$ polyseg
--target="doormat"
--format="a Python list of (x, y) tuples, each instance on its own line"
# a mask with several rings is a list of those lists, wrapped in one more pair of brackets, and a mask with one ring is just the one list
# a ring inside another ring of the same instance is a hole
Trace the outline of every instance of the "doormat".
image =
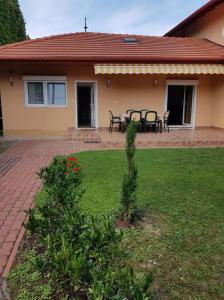
[(101, 141), (97, 140), (85, 140), (84, 143), (101, 143)]

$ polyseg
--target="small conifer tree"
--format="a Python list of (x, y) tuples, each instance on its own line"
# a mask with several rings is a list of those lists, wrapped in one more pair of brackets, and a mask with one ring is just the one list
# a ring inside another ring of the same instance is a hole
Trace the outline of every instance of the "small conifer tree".
[(126, 151), (128, 166), (128, 171), (124, 176), (122, 186), (121, 204), (122, 218), (125, 221), (130, 222), (133, 213), (136, 206), (136, 202), (137, 174), (137, 170), (134, 159), (135, 151), (135, 140), (137, 129), (136, 125), (133, 121), (128, 125), (126, 133)]

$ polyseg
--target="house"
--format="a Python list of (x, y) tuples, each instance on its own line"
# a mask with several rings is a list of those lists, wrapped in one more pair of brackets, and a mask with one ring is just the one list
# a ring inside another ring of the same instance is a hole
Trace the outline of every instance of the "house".
[(164, 37), (86, 32), (81, 32), (47, 37), (25, 41), (0, 47), (0, 87), (4, 134), (8, 136), (23, 135), (36, 136), (65, 134), (68, 128), (108, 128), (109, 118), (108, 110), (112, 110), (115, 115), (123, 113), (128, 109), (146, 109), (155, 110), (162, 114), (169, 108), (170, 112), (170, 125), (179, 128), (217, 127), (224, 128), (224, 58), (223, 33), (224, 9), (223, 1), (211, 1), (168, 33)]
[(224, 0), (210, 0), (203, 6), (196, 11), (164, 35), (166, 36), (187, 37), (204, 38), (224, 46)]

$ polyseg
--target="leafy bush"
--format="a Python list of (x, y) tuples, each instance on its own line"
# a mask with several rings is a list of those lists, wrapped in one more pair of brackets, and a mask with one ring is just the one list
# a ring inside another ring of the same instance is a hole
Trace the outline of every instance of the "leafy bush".
[(61, 298), (65, 297), (73, 299), (128, 299), (132, 300), (149, 299), (150, 295), (149, 287), (152, 281), (151, 275), (146, 277), (145, 283), (141, 284), (136, 279), (132, 269), (126, 266), (127, 253), (121, 250), (120, 243), (123, 235), (121, 231), (116, 230), (114, 225), (115, 219), (109, 215), (102, 218), (92, 217), (88, 216), (81, 210), (79, 205), (83, 191), (81, 187), (81, 174), (77, 159), (73, 157), (64, 158), (62, 157), (55, 158), (50, 166), (41, 169), (39, 175), (43, 181), (46, 195), (46, 201), (42, 201), (36, 208), (29, 211), (29, 220), (27, 227), (33, 235), (38, 236), (38, 242), (37, 251), (42, 254), (36, 257), (36, 266), (46, 280), (47, 277), (50, 282), (54, 283), (52, 297)]
[(136, 199), (137, 177), (137, 170), (134, 159), (135, 149), (135, 140), (137, 129), (136, 125), (133, 121), (128, 125), (126, 133), (126, 150), (128, 165), (128, 170), (127, 174), (124, 175), (122, 187), (121, 206), (122, 204), (122, 218), (126, 221), (130, 222), (133, 218), (133, 214), (136, 206)]
[(36, 266), (36, 258), (38, 254), (34, 246), (32, 249), (23, 247), (19, 254), (19, 259), (24, 263), (16, 264), (10, 273), (9, 277), (10, 289), (10, 293), (11, 299), (22, 300), (38, 299), (39, 300), (46, 300), (50, 298), (52, 293), (51, 284), (48, 280), (42, 280), (43, 275), (40, 271)]
[(57, 189), (56, 194), (59, 198), (63, 198), (64, 193), (70, 193), (73, 189), (79, 185), (81, 181), (80, 168), (79, 163), (77, 158), (73, 156), (66, 157), (55, 157), (50, 165), (46, 167), (42, 168), (38, 174), (41, 179), (42, 179), (44, 187)]

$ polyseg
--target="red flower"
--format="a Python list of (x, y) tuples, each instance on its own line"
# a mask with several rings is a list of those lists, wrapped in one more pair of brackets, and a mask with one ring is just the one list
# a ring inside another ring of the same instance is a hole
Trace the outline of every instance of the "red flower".
[(77, 167), (72, 169), (74, 170), (72, 171), (76, 172), (80, 170), (80, 169), (81, 168)]
[(67, 164), (67, 166), (68, 168), (72, 166), (71, 164)]
[(69, 156), (68, 161), (78, 161), (76, 157), (70, 157)]
[(65, 175), (68, 175), (70, 173), (68, 172), (64, 172)]

